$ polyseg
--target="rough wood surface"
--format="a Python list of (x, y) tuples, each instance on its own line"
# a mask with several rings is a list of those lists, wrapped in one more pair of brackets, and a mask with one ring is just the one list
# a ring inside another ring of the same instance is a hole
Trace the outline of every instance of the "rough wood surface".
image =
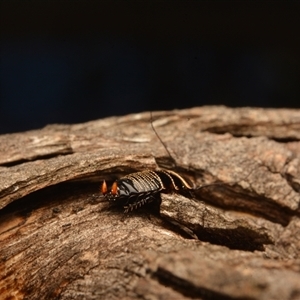
[(0, 136), (0, 299), (287, 299), (300, 300), (300, 110), (244, 108), (233, 109), (220, 106), (153, 113), (154, 126), (176, 161), (176, 171), (189, 180), (197, 187), (205, 183), (218, 182), (222, 183), (197, 190), (193, 199), (174, 194), (163, 194), (159, 212), (151, 204), (126, 215), (122, 210), (111, 209), (99, 193), (99, 185), (104, 178), (110, 182), (128, 173), (172, 165), (169, 157), (151, 128), (149, 112), (105, 119), (74, 125), (52, 125), (39, 130)]

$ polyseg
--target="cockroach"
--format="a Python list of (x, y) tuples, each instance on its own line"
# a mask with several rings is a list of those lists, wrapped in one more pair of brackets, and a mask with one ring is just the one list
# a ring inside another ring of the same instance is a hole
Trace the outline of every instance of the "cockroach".
[[(105, 198), (107, 200), (112, 204), (122, 206), (125, 213), (131, 211), (140, 207), (147, 203), (153, 202), (160, 198), (160, 193), (171, 193), (175, 192), (187, 196), (193, 195), (193, 191), (197, 190), (206, 186), (215, 185), (213, 184), (207, 184), (195, 189), (180, 175), (174, 171), (165, 169), (158, 170), (147, 170), (129, 174), (115, 181), (112, 185), (109, 192), (105, 179), (103, 182), (101, 188), (101, 192)], [(177, 164), (171, 155), (167, 147), (158, 134), (153, 125), (152, 116), (151, 112), (151, 126), (156, 135), (168, 154), (175, 166)]]
[(123, 177), (115, 181), (112, 186), (110, 191), (108, 191), (105, 179), (102, 184), (101, 191), (109, 202), (122, 205), (126, 212), (136, 209), (144, 204), (149, 203), (157, 199), (160, 193), (179, 192), (177, 193), (187, 194), (193, 191), (193, 189), (186, 181), (186, 180), (174, 171), (161, 169), (156, 171), (147, 170), (130, 174)]

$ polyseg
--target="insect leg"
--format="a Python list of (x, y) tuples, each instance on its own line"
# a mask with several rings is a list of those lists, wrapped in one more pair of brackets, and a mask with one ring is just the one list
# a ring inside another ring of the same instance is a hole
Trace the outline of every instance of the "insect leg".
[(134, 211), (132, 210), (137, 209), (142, 206), (155, 200), (157, 195), (150, 195), (146, 196), (142, 195), (139, 200), (139, 198), (138, 197), (134, 203), (129, 203), (128, 205), (124, 206), (124, 213), (128, 213), (130, 211)]

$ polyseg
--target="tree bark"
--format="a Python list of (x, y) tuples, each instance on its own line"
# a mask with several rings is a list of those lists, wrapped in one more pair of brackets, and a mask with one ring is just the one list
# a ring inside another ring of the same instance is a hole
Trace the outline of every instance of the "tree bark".
[[(285, 109), (231, 108), (216, 106), (153, 113), (153, 126), (171, 154), (171, 158), (151, 127), (150, 112), (110, 118), (73, 125), (51, 125), (42, 129), (0, 136), (0, 299), (255, 299), (300, 299), (300, 110)], [(163, 167), (171, 168), (194, 185), (194, 196), (182, 196), (177, 193), (161, 194), (161, 203), (151, 203), (124, 215), (123, 208), (111, 207), (99, 191), (100, 184), (104, 179), (110, 184), (116, 179), (130, 173), (145, 170), (156, 170)], [(212, 183), (216, 185), (200, 187)]]

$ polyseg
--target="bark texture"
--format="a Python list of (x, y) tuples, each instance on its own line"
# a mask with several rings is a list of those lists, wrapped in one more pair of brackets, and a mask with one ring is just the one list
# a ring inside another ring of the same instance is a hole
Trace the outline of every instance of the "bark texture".
[[(300, 111), (287, 109), (231, 108), (219, 106), (153, 113), (153, 124), (175, 161), (175, 165), (151, 128), (149, 112), (119, 117), (113, 117), (75, 125), (51, 125), (39, 130), (0, 136), (0, 299), (258, 299), (300, 300)], [(104, 178), (110, 183), (126, 174), (147, 169), (155, 170), (162, 167), (172, 168), (182, 176), (193, 183), (196, 189), (194, 197), (186, 197), (176, 194), (162, 194), (160, 208), (154, 202), (126, 215), (122, 209), (111, 208), (99, 192), (100, 183)], [(215, 182), (220, 183), (198, 189), (201, 185)]]

